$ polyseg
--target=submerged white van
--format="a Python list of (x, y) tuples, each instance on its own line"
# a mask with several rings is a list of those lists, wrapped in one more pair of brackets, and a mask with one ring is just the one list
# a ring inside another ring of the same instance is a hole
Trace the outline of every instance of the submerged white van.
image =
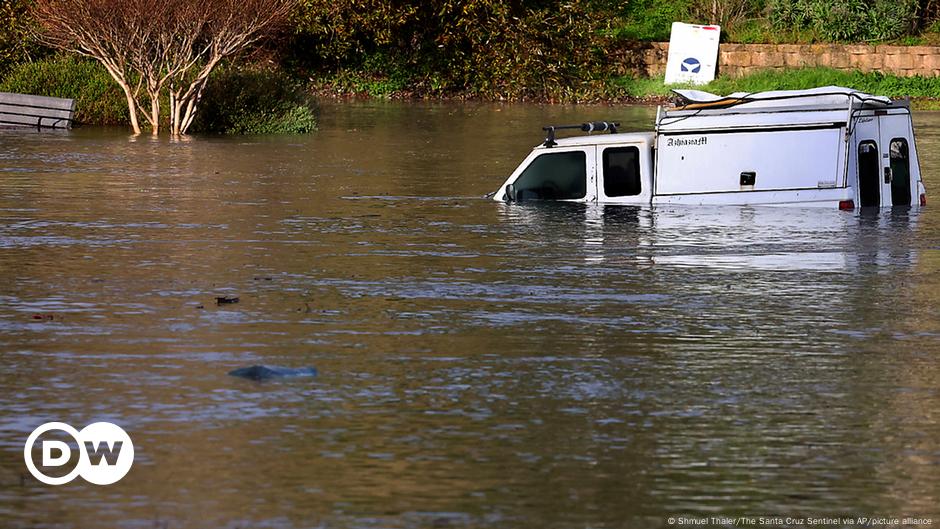
[[(546, 127), (547, 139), (533, 150), (492, 197), (499, 201), (553, 200), (634, 205), (679, 204), (704, 205), (794, 205), (853, 209), (857, 207), (924, 206), (926, 201), (915, 144), (909, 103), (834, 86), (802, 91), (775, 91), (751, 94), (737, 93), (724, 97), (694, 90), (674, 90), (679, 99), (675, 108), (658, 108), (654, 133), (619, 133), (616, 123), (602, 122)], [(556, 139), (555, 132), (564, 129), (609, 133)]]

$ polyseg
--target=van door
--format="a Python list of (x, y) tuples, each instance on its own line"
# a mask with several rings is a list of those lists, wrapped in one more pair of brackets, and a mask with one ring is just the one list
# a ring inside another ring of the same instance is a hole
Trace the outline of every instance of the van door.
[(882, 196), (881, 205), (885, 207), (890, 206), (910, 206), (913, 194), (912, 187), (915, 183), (912, 178), (911, 163), (911, 144), (912, 133), (909, 113), (903, 114), (883, 115), (879, 117), (881, 143), (883, 147), (882, 164), (881, 194)]
[(879, 120), (869, 112), (865, 115), (857, 117), (854, 126), (854, 143), (849, 152), (850, 161), (855, 163), (849, 166), (854, 166), (854, 175), (850, 173), (850, 185), (856, 188), (856, 204), (860, 207), (881, 207), (882, 171), (882, 164), (881, 157), (882, 147), (880, 141)]
[(629, 145), (601, 145), (597, 147), (597, 196), (599, 202), (611, 204), (649, 204), (651, 195), (650, 166), (651, 160), (648, 146), (643, 144), (633, 144)]
[(545, 200), (587, 202), (596, 201), (596, 178), (595, 147), (590, 147), (568, 148), (559, 147), (542, 149), (536, 149), (520, 166), (505, 186), (507, 198), (512, 201)]
[(880, 160), (878, 144), (873, 140), (865, 140), (858, 143), (857, 152), (857, 167), (859, 207), (881, 207), (881, 192), (882, 186), (880, 178), (882, 165)]

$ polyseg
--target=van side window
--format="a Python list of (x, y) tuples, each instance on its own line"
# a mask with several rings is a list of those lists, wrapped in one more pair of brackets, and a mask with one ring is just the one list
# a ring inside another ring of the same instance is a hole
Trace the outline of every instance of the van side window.
[(634, 196), (641, 194), (641, 185), (639, 159), (639, 149), (635, 147), (618, 147), (605, 149), (603, 153), (603, 171), (604, 193), (607, 197)]
[(535, 158), (516, 180), (514, 184), (517, 200), (530, 200), (534, 199), (549, 200), (582, 199), (586, 196), (587, 184), (586, 153), (582, 151), (570, 151), (543, 154)]
[(911, 191), (909, 153), (909, 148), (906, 139), (902, 138), (893, 138), (890, 143), (890, 166), (892, 175), (891, 186), (892, 205), (911, 205)]

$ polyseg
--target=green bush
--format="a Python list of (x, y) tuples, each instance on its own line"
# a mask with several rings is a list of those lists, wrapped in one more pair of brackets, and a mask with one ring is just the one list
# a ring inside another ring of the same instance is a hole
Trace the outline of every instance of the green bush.
[(302, 87), (282, 73), (264, 70), (223, 67), (214, 72), (208, 83), (192, 127), (192, 131), (231, 134), (294, 134), (305, 133), (315, 130), (317, 122), (312, 103)]
[(635, 0), (627, 3), (621, 14), (621, 20), (613, 31), (613, 36), (627, 40), (652, 41), (669, 41), (672, 23), (676, 21), (691, 22), (691, 9), (693, 5), (693, 0)]
[(915, 28), (919, 8), (917, 0), (772, 0), (769, 6), (769, 17), (773, 27), (779, 30), (790, 30), (813, 29), (822, 40), (843, 42), (888, 40), (903, 36)]
[(75, 99), (75, 120), (80, 123), (101, 125), (126, 124), (129, 120), (125, 95), (103, 67), (97, 62), (73, 56), (62, 55), (32, 62), (21, 63), (13, 67), (0, 83), (0, 91)]

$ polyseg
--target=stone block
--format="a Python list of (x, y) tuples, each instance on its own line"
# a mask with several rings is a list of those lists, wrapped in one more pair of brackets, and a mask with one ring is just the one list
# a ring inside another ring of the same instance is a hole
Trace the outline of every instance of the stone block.
[(850, 54), (849, 59), (850, 67), (866, 71), (870, 70), (870, 66), (869, 55), (865, 54)]
[(867, 45), (844, 45), (843, 48), (847, 53), (852, 54), (868, 54), (875, 53), (876, 50), (875, 47)]
[(781, 67), (785, 66), (785, 54), (778, 52), (772, 52), (770, 53), (766, 53), (765, 56), (766, 65), (772, 67)]
[(850, 60), (850, 56), (847, 52), (841, 51), (833, 51), (831, 59), (831, 67), (838, 69), (847, 69), (851, 67)]
[(929, 55), (940, 54), (940, 47), (934, 46), (908, 46), (910, 47), (905, 47), (907, 52), (911, 54), (918, 55)]
[(720, 55), (720, 63), (724, 65), (729, 64), (742, 67), (750, 66), (752, 62), (752, 53), (745, 51), (722, 51)]
[(940, 71), (940, 53), (935, 53), (937, 54), (925, 55), (923, 59), (923, 68), (927, 70)]
[(896, 53), (894, 54), (888, 54), (884, 56), (884, 69), (894, 73), (900, 73), (913, 67), (913, 59), (911, 55)]
[(797, 68), (804, 67), (805, 65), (804, 55), (798, 52), (792, 52), (783, 54), (784, 61), (784, 65), (790, 68)]

